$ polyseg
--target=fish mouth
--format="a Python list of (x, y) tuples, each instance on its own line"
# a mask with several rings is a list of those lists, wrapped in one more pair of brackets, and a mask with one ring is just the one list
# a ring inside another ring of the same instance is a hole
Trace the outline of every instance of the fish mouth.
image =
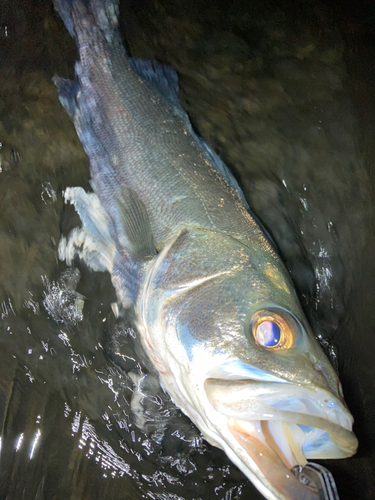
[(304, 466), (308, 459), (324, 459), (343, 458), (351, 456), (356, 453), (358, 442), (352, 430), (353, 419), (344, 403), (326, 389), (288, 383), (262, 382), (251, 380), (231, 380), (205, 379), (205, 391), (209, 401), (214, 409), (226, 417), (229, 439), (227, 453), (237, 466), (254, 482), (267, 499), (316, 500), (320, 498), (317, 491), (299, 481), (292, 471), (295, 466)]

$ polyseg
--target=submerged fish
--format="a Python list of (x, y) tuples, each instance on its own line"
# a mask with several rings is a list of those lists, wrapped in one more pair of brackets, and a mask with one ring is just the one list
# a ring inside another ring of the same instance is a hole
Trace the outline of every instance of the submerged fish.
[(65, 198), (75, 205), (84, 225), (60, 243), (60, 255), (69, 262), (78, 254), (94, 270), (109, 270), (120, 303), (126, 308), (133, 307), (144, 348), (160, 375), (161, 384), (179, 408), (190, 417), (210, 443), (222, 449), (267, 499), (313, 500), (319, 495), (297, 479), (290, 470), (312, 458), (340, 458), (354, 455), (358, 443), (352, 431), (353, 418), (345, 405), (339, 380), (315, 338), (303, 313), (290, 278), (271, 241), (252, 214), (237, 183), (218, 157), (194, 132), (177, 96), (177, 76), (172, 68), (127, 57), (117, 27), (118, 4), (116, 0), (55, 0), (55, 6), (78, 46), (80, 59), (76, 66), (76, 81), (55, 79), (61, 101), (71, 117), (90, 161), (93, 193), (87, 193), (81, 188), (67, 188)]

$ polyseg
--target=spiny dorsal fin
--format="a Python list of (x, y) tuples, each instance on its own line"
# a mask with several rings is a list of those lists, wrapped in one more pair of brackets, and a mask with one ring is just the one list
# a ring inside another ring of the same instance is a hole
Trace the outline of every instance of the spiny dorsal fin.
[(119, 214), (119, 221), (127, 242), (125, 250), (131, 258), (137, 261), (142, 261), (156, 254), (154, 242), (150, 223), (146, 208), (142, 201), (135, 191), (123, 185), (120, 194), (115, 198), (118, 204)]

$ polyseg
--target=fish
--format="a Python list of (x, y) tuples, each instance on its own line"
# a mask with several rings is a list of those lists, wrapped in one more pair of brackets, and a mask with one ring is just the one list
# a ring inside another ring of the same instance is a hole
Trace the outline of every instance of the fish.
[(77, 45), (79, 57), (75, 67), (75, 81), (55, 77), (60, 100), (74, 124), (79, 138), (90, 161), (91, 193), (80, 187), (67, 187), (64, 193), (65, 201), (75, 206), (83, 224), (61, 239), (58, 255), (69, 264), (78, 256), (93, 270), (109, 271), (122, 310), (133, 310), (134, 322), (146, 354), (158, 372), (163, 389), (198, 428), (208, 442), (222, 449), (267, 500), (318, 500), (319, 493), (298, 479), (292, 470), (306, 466), (309, 459), (338, 459), (355, 455), (358, 443), (352, 430), (353, 418), (345, 403), (339, 378), (326, 357), (303, 312), (294, 286), (271, 238), (251, 211), (244, 195), (234, 177), (219, 157), (196, 133), (179, 101), (177, 74), (170, 66), (130, 57), (125, 51), (118, 28), (118, 0), (54, 0), (55, 7)]

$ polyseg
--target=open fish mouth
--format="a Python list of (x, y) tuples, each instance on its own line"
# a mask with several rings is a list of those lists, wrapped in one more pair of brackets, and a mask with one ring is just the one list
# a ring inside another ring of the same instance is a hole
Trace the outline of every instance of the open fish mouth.
[(254, 474), (263, 485), (256, 485), (266, 498), (273, 499), (304, 500), (316, 500), (320, 498), (318, 493), (298, 480), (291, 470), (298, 466), (304, 466), (308, 459), (332, 459), (349, 457), (356, 453), (358, 442), (352, 430), (353, 419), (343, 402), (326, 389), (285, 383), (262, 382), (251, 380), (228, 380), (206, 379), (205, 390), (209, 401), (215, 410), (226, 416), (229, 434), (233, 439), (230, 445), (238, 460), (231, 457), (238, 467), (254, 481)]

